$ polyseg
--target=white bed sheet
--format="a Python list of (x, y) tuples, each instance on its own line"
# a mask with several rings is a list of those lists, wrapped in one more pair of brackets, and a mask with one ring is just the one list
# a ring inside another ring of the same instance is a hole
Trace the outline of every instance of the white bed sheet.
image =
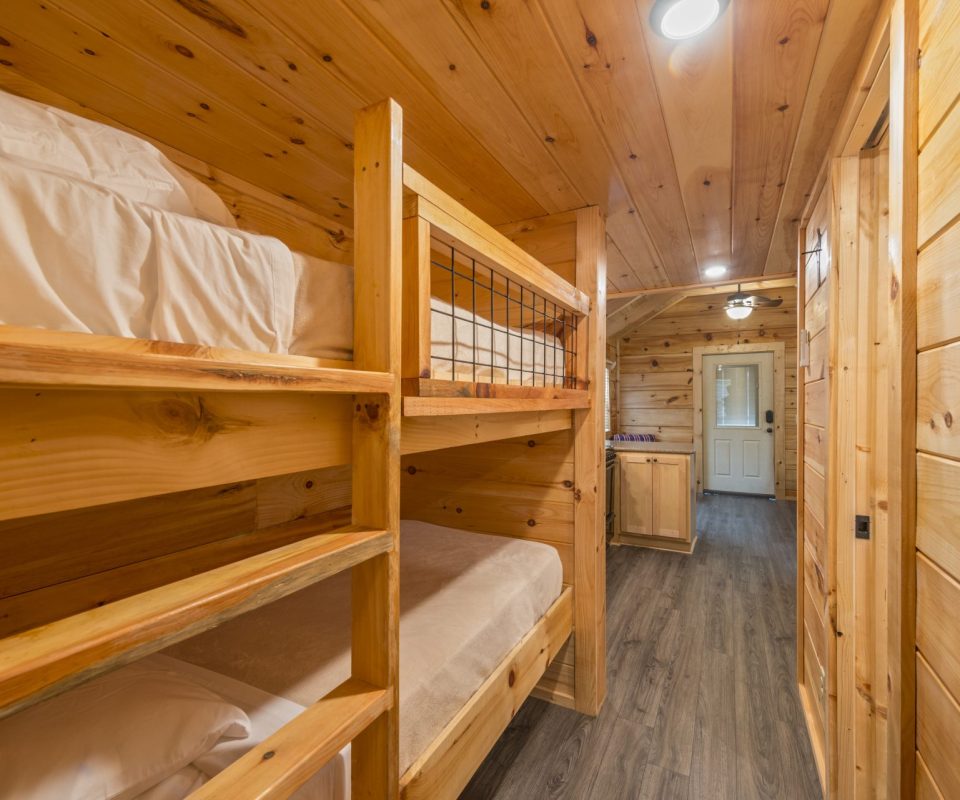
[(207, 345), (261, 352), (290, 353), (337, 359), (352, 358), (353, 294), (352, 267), (293, 253), (279, 240), (218, 225), (133, 200), (96, 184), (29, 166), (0, 154), (0, 323), (58, 330)]
[[(562, 588), (562, 567), (556, 550), (545, 544), (454, 530), (417, 521), (403, 521), (401, 531), (400, 764), (404, 772), (438, 734), (518, 641), (533, 627), (559, 595)], [(306, 707), (350, 676), (350, 574), (344, 573), (166, 650), (166, 654), (228, 676)]]

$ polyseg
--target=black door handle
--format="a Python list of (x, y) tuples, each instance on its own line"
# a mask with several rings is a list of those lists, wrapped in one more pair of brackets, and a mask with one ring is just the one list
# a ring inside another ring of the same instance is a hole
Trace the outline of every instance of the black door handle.
[(774, 420), (774, 414), (773, 410), (767, 410), (765, 413), (765, 419), (766, 423), (771, 424)]

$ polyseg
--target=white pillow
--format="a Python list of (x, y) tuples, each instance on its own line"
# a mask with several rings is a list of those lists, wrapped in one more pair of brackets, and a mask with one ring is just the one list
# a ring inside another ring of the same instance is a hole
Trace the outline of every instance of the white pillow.
[(22, 800), (93, 800), (134, 798), (174, 774), (214, 747), (221, 737), (248, 737), (251, 723), (244, 712), (182, 675), (140, 663), (126, 666), (0, 721), (0, 797)]
[(159, 783), (142, 794), (137, 796), (136, 800), (181, 800), (204, 785), (208, 780), (206, 775), (193, 765), (188, 765)]
[(34, 168), (65, 175), (99, 185), (129, 199), (169, 211), (236, 228), (236, 222), (218, 196), (201, 182), (175, 165), (149, 142), (110, 126), (86, 119), (65, 111), (0, 91), (0, 154)]

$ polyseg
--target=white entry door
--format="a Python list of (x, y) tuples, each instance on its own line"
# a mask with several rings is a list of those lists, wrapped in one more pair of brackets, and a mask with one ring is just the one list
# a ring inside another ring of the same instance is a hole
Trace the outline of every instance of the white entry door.
[(775, 495), (774, 458), (775, 447), (774, 392), (774, 356), (772, 352), (716, 354), (702, 357), (703, 381), (703, 404), (704, 490), (763, 495)]

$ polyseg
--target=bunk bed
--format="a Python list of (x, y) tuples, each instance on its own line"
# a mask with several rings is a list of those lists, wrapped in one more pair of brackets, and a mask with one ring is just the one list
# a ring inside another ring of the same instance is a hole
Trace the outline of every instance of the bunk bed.
[[(19, 210), (0, 224), (5, 274), (18, 281), (0, 306), (0, 383), (11, 422), (0, 444), (2, 547), (34, 571), (28, 578), (7, 569), (0, 579), (0, 715), (14, 720), (125, 665), (142, 664), (204, 687), (250, 713), (254, 734), (224, 745), (217, 773), (199, 777), (192, 761), (166, 778), (195, 797), (374, 797), (456, 797), (525, 698), (532, 693), (595, 714), (603, 697), (602, 476), (595, 365), (602, 365), (602, 222), (595, 208), (565, 216), (564, 241), (572, 250), (578, 289), (403, 163), (400, 109), (387, 101), (358, 114), (355, 141), (355, 242), (350, 266), (317, 258), (233, 226), (213, 195), (172, 163), (153, 157), (168, 196), (131, 197), (127, 186), (102, 186), (87, 152), (61, 170), (5, 151), (5, 206)], [(486, 526), (469, 512), (439, 513), (410, 485), (451, 455), (468, 466), (483, 442), (527, 446), (520, 463), (537, 466), (544, 434), (565, 453), (561, 536), (541, 535), (527, 509), (542, 505), (538, 481), (518, 482), (524, 512)], [(297, 691), (283, 685), (277, 660), (246, 671), (237, 667), (255, 647), (251, 631), (272, 632), (274, 649), (305, 639), (317, 607), (337, 610), (323, 620), (331, 639), (311, 638), (306, 661), (288, 660), (306, 682)], [(445, 651), (423, 630), (461, 625), (459, 646)], [(46, 107), (61, 129), (91, 124)], [(93, 528), (108, 534), (106, 549), (84, 540)], [(73, 198), (42, 217), (52, 195)], [(304, 500), (305, 491), (325, 486), (322, 502)], [(53, 542), (66, 547), (56, 555), (37, 551)], [(445, 575), (446, 598), (436, 591), (437, 575)], [(36, 226), (22, 247), (24, 219)], [(56, 232), (75, 231), (69, 245)]]

